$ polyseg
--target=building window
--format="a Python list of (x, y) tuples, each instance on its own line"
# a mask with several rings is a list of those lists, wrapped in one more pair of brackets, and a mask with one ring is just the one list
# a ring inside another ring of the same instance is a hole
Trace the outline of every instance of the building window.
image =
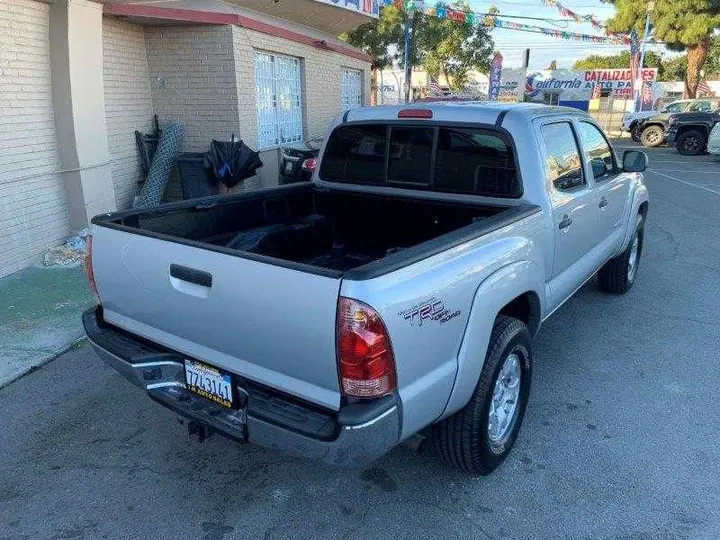
[(348, 110), (362, 106), (362, 71), (351, 69), (343, 69), (341, 75), (341, 111), (344, 112)]
[(260, 149), (266, 149), (293, 142), (302, 140), (302, 106), (300, 60), (296, 58), (255, 51), (255, 60), (258, 145)]

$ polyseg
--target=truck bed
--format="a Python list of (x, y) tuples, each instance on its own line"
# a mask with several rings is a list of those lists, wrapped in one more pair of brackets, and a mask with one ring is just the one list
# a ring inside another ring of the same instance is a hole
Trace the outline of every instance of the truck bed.
[(425, 199), (418, 197), (390, 196), (319, 188), (309, 183), (237, 195), (214, 197), (172, 204), (151, 210), (135, 210), (97, 217), (94, 221), (98, 225), (138, 232), (149, 235), (286, 266), (299, 266), (303, 269), (337, 276), (352, 270), (386, 271), (451, 247), (487, 231), (487, 227), (496, 228), (520, 218), (525, 208)]

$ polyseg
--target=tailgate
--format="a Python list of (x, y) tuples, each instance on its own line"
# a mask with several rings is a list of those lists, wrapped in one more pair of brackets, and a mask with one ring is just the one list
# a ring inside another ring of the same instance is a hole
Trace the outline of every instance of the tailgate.
[(340, 404), (336, 359), (335, 328), (337, 302), (341, 280), (178, 243), (95, 225), (93, 231), (93, 266), (105, 319), (116, 326), (192, 357), (317, 404), (337, 410)]

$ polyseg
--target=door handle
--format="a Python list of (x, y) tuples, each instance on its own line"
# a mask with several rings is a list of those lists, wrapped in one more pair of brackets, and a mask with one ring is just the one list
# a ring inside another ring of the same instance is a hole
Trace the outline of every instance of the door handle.
[(207, 272), (176, 264), (170, 264), (170, 276), (179, 280), (209, 288), (212, 287), (212, 274)]
[(559, 229), (563, 230), (569, 227), (573, 222), (573, 221), (568, 215), (564, 215), (562, 221), (560, 221), (559, 225)]
[(606, 198), (604, 197), (602, 197), (599, 203), (599, 207), (601, 208), (605, 208), (608, 204), (608, 202)]

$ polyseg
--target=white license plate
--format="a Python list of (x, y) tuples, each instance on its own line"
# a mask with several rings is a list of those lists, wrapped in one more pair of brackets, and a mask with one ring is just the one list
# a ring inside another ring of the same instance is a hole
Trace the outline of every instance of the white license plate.
[(189, 391), (229, 408), (233, 406), (232, 378), (230, 374), (208, 365), (194, 360), (185, 359), (185, 367), (186, 385)]

